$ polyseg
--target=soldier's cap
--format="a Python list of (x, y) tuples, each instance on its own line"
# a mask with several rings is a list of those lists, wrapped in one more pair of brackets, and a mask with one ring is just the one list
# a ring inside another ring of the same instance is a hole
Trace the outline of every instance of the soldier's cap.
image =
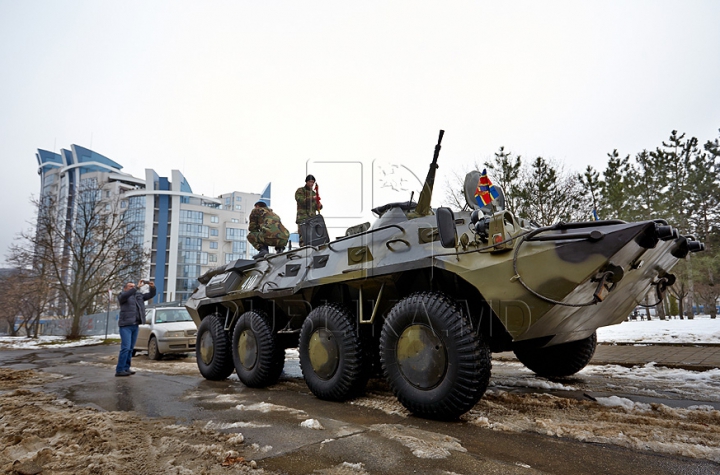
[(316, 181), (315, 177), (311, 174), (308, 174), (305, 180), (306, 182), (312, 180), (312, 181)]
[(259, 206), (263, 208), (267, 207), (267, 204), (263, 201), (259, 201), (255, 203), (254, 206)]

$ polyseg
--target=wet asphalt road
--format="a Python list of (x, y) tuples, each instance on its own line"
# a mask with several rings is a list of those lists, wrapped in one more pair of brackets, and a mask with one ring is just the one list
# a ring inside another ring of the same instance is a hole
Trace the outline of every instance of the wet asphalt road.
[[(117, 345), (58, 349), (26, 350), (0, 350), (0, 365), (11, 369), (35, 369), (60, 374), (65, 377), (43, 385), (43, 389), (80, 404), (108, 411), (133, 411), (151, 417), (172, 417), (183, 423), (212, 421), (217, 424), (242, 421), (253, 425), (231, 430), (243, 432), (247, 452), (240, 455), (256, 460), (261, 468), (289, 473), (308, 473), (330, 469), (344, 463), (363, 463), (366, 471), (372, 473), (411, 473), (506, 474), (510, 473), (587, 474), (716, 474), (720, 469), (716, 463), (630, 450), (608, 445), (587, 443), (526, 433), (506, 433), (483, 429), (467, 423), (450, 423), (390, 415), (381, 411), (345, 403), (331, 403), (316, 399), (300, 379), (296, 362), (289, 362), (280, 384), (268, 389), (249, 389), (237, 381), (212, 382), (204, 380), (199, 374), (177, 375), (141, 371), (130, 377), (116, 378), (107, 358), (117, 353)], [(452, 449), (446, 458), (418, 458), (408, 446), (382, 432), (379, 427), (397, 428), (400, 433), (442, 442), (454, 437), (466, 451)], [(268, 411), (238, 411), (237, 406), (248, 406), (266, 403), (293, 409)], [(319, 420), (326, 430), (310, 430), (300, 427), (300, 422), (311, 418)]]

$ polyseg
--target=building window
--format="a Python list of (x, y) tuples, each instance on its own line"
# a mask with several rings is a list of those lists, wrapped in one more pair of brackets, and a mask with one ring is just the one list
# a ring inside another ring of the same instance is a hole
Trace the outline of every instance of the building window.
[(240, 196), (236, 196), (235, 199), (236, 202), (238, 202), (242, 201), (242, 197)]
[(239, 219), (235, 218), (232, 218), (231, 221), (233, 223), (239, 223)]
[(226, 228), (226, 234), (225, 239), (232, 241), (245, 241), (246, 234), (246, 230), (242, 229)]
[(123, 200), (122, 202), (121, 200), (121, 207), (122, 209), (127, 208), (127, 201)]
[(179, 253), (180, 260), (180, 264), (196, 264), (207, 265), (208, 261), (208, 254), (205, 252), (184, 251)]
[(209, 228), (210, 227), (196, 224), (184, 223), (179, 228), (179, 236), (202, 237), (207, 238), (209, 235)]
[(218, 243), (216, 242), (210, 242), (210, 249), (218, 249)]
[(211, 228), (210, 231), (210, 236), (219, 236), (219, 232), (217, 228)]
[(184, 240), (182, 238), (179, 243), (181, 245), (179, 246), (181, 250), (195, 250), (199, 251), (202, 247), (202, 238), (185, 237)]
[(213, 215), (209, 218), (211, 218), (211, 223), (219, 223), (219, 216)]
[(235, 210), (239, 211), (242, 210), (242, 205), (235, 205)]
[(208, 261), (212, 263), (216, 263), (217, 261), (217, 255), (215, 254), (209, 254), (208, 257)]
[(180, 223), (189, 223), (202, 224), (203, 220), (203, 212), (198, 211), (186, 210), (180, 210)]
[(239, 259), (243, 259), (245, 255), (240, 254), (236, 254), (226, 253), (225, 256), (225, 264), (235, 261)]

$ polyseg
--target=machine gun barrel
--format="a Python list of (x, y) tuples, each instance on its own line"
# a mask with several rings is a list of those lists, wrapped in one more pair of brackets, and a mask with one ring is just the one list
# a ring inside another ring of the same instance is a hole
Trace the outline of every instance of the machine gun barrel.
[(425, 216), (430, 214), (430, 205), (433, 189), (436, 171), (438, 167), (437, 162), (440, 152), (442, 139), (444, 134), (444, 130), (440, 130), (437, 144), (435, 147), (433, 159), (426, 177), (424, 185), (419, 197), (416, 209), (416, 214), (420, 216)]

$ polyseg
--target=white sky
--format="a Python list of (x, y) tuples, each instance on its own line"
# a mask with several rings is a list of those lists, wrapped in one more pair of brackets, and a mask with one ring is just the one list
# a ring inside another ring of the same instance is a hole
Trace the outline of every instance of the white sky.
[[(294, 229), (294, 192), (309, 171), (317, 176), (328, 218), (350, 214), (356, 223), (370, 219), (369, 208), (382, 203), (373, 160), (403, 165), (424, 178), (440, 128), (446, 130), (436, 184), (441, 186), (453, 171), (464, 172), (467, 165), (488, 159), (500, 146), (529, 158), (541, 156), (562, 161), (568, 170), (581, 171), (589, 164), (601, 169), (613, 148), (626, 155), (657, 146), (674, 128), (704, 141), (717, 138), (720, 125), (720, 1), (680, 1), (350, 2), (27, 1), (0, 0), (0, 145), (3, 155), (0, 261), (12, 239), (33, 218), (29, 198), (40, 190), (34, 153), (37, 148), (58, 151), (76, 142), (121, 163), (125, 171), (141, 178), (148, 167), (167, 177), (172, 169), (181, 169), (196, 193), (214, 196), (231, 191), (260, 192), (267, 182), (273, 182), (273, 207)], [(443, 189), (436, 189), (433, 205), (442, 204)], [(337, 161), (357, 163), (335, 167), (324, 162)], [(408, 191), (392, 200), (407, 200)]]

